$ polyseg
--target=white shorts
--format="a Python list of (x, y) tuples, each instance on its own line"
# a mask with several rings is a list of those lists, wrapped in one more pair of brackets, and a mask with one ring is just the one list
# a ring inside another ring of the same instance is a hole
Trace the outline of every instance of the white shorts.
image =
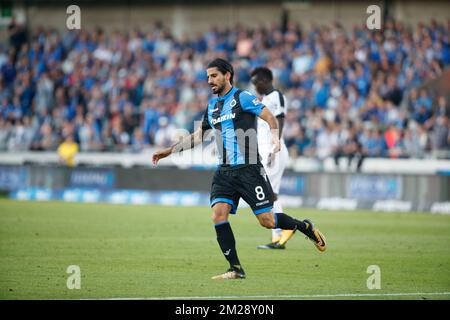
[(283, 174), (287, 164), (289, 160), (289, 156), (288, 151), (284, 143), (282, 143), (280, 151), (277, 153), (275, 153), (275, 158), (271, 166), (268, 166), (268, 159), (270, 152), (267, 148), (263, 148), (259, 151), (264, 168), (268, 176), (274, 193), (279, 194), (280, 187)]

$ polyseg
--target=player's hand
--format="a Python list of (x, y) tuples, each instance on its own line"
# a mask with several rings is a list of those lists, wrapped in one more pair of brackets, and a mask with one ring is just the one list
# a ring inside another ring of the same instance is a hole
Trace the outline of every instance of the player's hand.
[(172, 148), (167, 148), (165, 149), (156, 151), (152, 156), (152, 161), (153, 165), (156, 165), (160, 159), (164, 158), (168, 156), (172, 153)]
[(272, 153), (276, 153), (280, 151), (281, 147), (280, 142), (278, 135), (278, 133), (274, 134), (272, 134)]

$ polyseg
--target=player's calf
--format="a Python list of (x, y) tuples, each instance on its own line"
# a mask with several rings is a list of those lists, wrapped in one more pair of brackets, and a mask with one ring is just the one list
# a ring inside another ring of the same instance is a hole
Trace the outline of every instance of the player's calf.
[[(225, 273), (218, 276), (212, 278), (214, 279), (240, 279), (245, 278), (245, 274), (241, 266), (237, 253), (235, 239), (232, 229), (228, 220), (229, 213), (231, 209), (231, 205), (226, 203), (218, 202), (213, 207), (213, 213), (212, 218), (215, 225), (215, 229), (218, 243), (225, 258), (230, 264), (230, 269)], [(242, 274), (241, 274), (237, 271), (242, 271)]]

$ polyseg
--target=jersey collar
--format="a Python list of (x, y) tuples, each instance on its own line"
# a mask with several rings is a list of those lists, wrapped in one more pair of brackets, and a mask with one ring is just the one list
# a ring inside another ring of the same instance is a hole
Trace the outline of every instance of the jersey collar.
[(233, 93), (235, 88), (232, 86), (228, 92), (223, 97), (219, 97), (218, 95), (218, 99), (219, 101), (228, 99)]
[(273, 88), (266, 93), (264, 93), (264, 96), (268, 96), (269, 95), (277, 89)]

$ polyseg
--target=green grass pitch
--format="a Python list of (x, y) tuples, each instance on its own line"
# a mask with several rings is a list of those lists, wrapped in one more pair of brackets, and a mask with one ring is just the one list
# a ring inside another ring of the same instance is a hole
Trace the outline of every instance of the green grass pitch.
[[(177, 207), (66, 203), (62, 202), (22, 202), (2, 199), (0, 203), (0, 299), (68, 299), (202, 297), (246, 299), (297, 299), (301, 298), (350, 299), (450, 299), (450, 216), (415, 213), (380, 213), (365, 211), (339, 212), (299, 209), (285, 210), (288, 214), (301, 218), (310, 217), (327, 237), (329, 249), (321, 254), (301, 233), (296, 233), (284, 251), (257, 250), (256, 246), (270, 241), (270, 231), (260, 227), (250, 210), (241, 208), (230, 220), (236, 238), (238, 254), (247, 274), (247, 280), (213, 281), (210, 276), (226, 271), (227, 264), (217, 244), (209, 207)], [(367, 289), (367, 267), (375, 264), (381, 269), (381, 289)], [(69, 290), (66, 284), (69, 275), (66, 268), (71, 265), (79, 265), (81, 273), (81, 288)], [(416, 295), (395, 295), (412, 292)]]

